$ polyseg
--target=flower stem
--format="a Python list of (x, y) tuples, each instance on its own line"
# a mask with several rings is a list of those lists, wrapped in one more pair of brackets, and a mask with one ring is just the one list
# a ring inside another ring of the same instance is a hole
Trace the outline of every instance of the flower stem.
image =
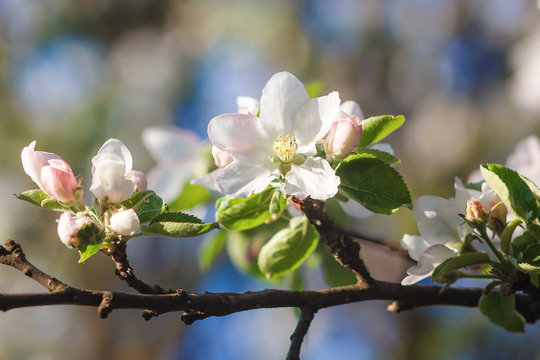
[(489, 274), (475, 274), (469, 273), (462, 271), (459, 272), (459, 277), (462, 278), (467, 278), (486, 279), (495, 279), (496, 277), (496, 276)]
[(489, 237), (485, 229), (478, 229), (482, 238), (497, 258), (501, 264), (508, 264), (507, 260), (503, 257), (501, 253), (496, 248)]

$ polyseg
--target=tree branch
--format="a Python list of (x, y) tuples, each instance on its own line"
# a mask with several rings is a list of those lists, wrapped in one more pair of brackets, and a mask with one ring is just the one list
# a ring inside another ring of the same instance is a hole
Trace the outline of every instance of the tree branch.
[(320, 236), (326, 243), (329, 247), (332, 254), (340, 264), (352, 270), (361, 286), (368, 287), (374, 284), (374, 280), (371, 276), (360, 256), (360, 244), (347, 235), (343, 234), (335, 228), (333, 222), (328, 216), (324, 210), (325, 206), (325, 202), (308, 198), (304, 200), (293, 198), (310, 221), (314, 225)]
[(287, 355), (286, 360), (300, 360), (299, 356), (301, 348), (302, 343), (306, 335), (312, 320), (313, 320), (315, 312), (311, 310), (307, 309), (302, 309), (298, 323), (293, 333), (290, 338), (291, 340), (291, 344)]

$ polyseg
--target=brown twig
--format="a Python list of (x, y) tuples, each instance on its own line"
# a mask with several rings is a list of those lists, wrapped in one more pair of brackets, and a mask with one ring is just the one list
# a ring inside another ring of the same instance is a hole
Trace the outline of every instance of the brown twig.
[(356, 276), (360, 285), (366, 287), (371, 286), (375, 281), (371, 276), (360, 256), (360, 244), (348, 236), (343, 234), (335, 228), (333, 222), (325, 212), (325, 202), (308, 198), (304, 200), (292, 199), (299, 205), (301, 209), (320, 234), (321, 239), (323, 239), (329, 247), (331, 252), (338, 262), (345, 267), (351, 269)]
[(314, 317), (315, 311), (308, 309), (301, 309), (300, 317), (297, 325), (293, 333), (290, 337), (291, 341), (291, 344), (287, 355), (286, 360), (300, 360), (300, 354), (301, 346), (306, 335), (310, 325)]
[(116, 267), (116, 275), (134, 289), (143, 294), (166, 294), (175, 293), (176, 291), (171, 289), (167, 290), (164, 289), (158, 285), (151, 286), (136, 277), (132, 268), (129, 263), (127, 256), (127, 247), (125, 243), (121, 243), (116, 245), (111, 254), (111, 255)]

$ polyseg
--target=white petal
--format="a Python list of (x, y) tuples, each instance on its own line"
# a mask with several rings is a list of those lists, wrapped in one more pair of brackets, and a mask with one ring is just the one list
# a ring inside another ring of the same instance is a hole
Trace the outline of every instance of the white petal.
[(271, 170), (261, 166), (248, 166), (234, 162), (220, 170), (216, 180), (218, 191), (224, 194), (240, 197), (247, 197), (254, 193), (258, 193), (264, 190), (276, 176), (272, 172)]
[(193, 171), (195, 163), (194, 159), (183, 159), (171, 159), (161, 162), (148, 173), (148, 188), (154, 191), (167, 202), (171, 202), (177, 198), (186, 182), (194, 176)]
[(298, 151), (307, 154), (313, 145), (314, 141), (322, 139), (328, 132), (333, 122), (338, 120), (340, 112), (339, 107), (340, 101), (338, 92), (332, 92), (329, 95), (311, 99), (300, 109), (296, 116), (292, 130), (297, 140), (299, 146)]
[(337, 193), (340, 182), (340, 178), (336, 176), (334, 171), (327, 161), (321, 158), (307, 158), (305, 162), (301, 165), (292, 165), (291, 170), (285, 175), (285, 184), (287, 194), (296, 196), (303, 200), (308, 196), (314, 199), (321, 200), (325, 200), (331, 198)]
[(349, 100), (344, 102), (340, 105), (340, 110), (350, 115), (354, 115), (359, 117), (361, 119), (365, 118), (364, 117), (363, 113), (359, 105), (356, 101)]
[(408, 276), (402, 280), (401, 285), (410, 285), (420, 281), (430, 276), (435, 268), (445, 260), (456, 255), (454, 252), (443, 245), (433, 245), (422, 254), (419, 259), (417, 265), (410, 267), (407, 271)]
[(125, 174), (132, 169), (132, 157), (130, 152), (126, 146), (118, 139), (111, 138), (104, 143), (97, 153), (92, 159), (93, 168), (92, 169), (92, 175), (94, 175), (95, 168), (103, 161), (121, 161), (124, 165), (124, 174)]
[(466, 204), (468, 200), (472, 197), (477, 199), (481, 196), (481, 192), (473, 190), (467, 189), (465, 187), (461, 180), (456, 176), (454, 185), (455, 191), (455, 198), (454, 202), (456, 206), (459, 213), (464, 214), (466, 213)]
[(412, 235), (405, 234), (402, 239), (400, 243), (402, 247), (408, 251), (410, 257), (414, 260), (418, 261), (423, 252), (427, 250), (431, 245), (422, 238), (420, 236)]
[(358, 219), (362, 219), (370, 216), (373, 215), (373, 212), (367, 209), (363, 206), (357, 202), (353, 200), (351, 200), (344, 202), (340, 202), (340, 204), (344, 211), (349, 215), (353, 217)]
[(261, 127), (260, 119), (255, 116), (248, 114), (223, 114), (212, 118), (208, 126), (208, 135), (213, 145), (220, 150), (226, 151), (242, 163), (259, 163), (262, 161), (269, 161), (268, 158), (273, 152), (273, 144), (274, 140), (267, 137)]
[(153, 158), (157, 161), (163, 160), (176, 157), (189, 157), (194, 155), (197, 150), (201, 147), (197, 135), (190, 131), (184, 130), (174, 126), (168, 125), (164, 126), (146, 127), (142, 133), (142, 139), (145, 146), (148, 150)]
[(293, 75), (287, 72), (280, 72), (271, 77), (262, 91), (260, 106), (260, 118), (264, 129), (268, 135), (273, 139), (279, 135), (287, 135), (282, 132), (293, 128), (296, 114), (299, 110), (309, 99), (309, 97), (302, 83)]
[(430, 244), (440, 244), (453, 243), (461, 241), (458, 225), (463, 223), (463, 219), (458, 216), (458, 210), (455, 205), (447, 199), (431, 196), (421, 196), (415, 202), (413, 208), (413, 213), (417, 223), (419, 231), (423, 239)]
[(258, 100), (251, 97), (243, 96), (238, 96), (237, 99), (237, 103), (238, 113), (245, 114), (250, 114), (257, 115), (259, 111), (260, 107), (260, 104)]
[(41, 171), (43, 167), (49, 165), (48, 161), (55, 159), (62, 159), (57, 154), (40, 151), (35, 151), (36, 141), (34, 140), (26, 147), (24, 147), (21, 153), (21, 159), (24, 171), (39, 187), (40, 189), (45, 190), (41, 181)]
[(217, 178), (222, 169), (217, 169), (201, 177), (193, 179), (190, 184), (195, 184), (200, 185), (207, 188), (211, 190), (218, 191), (217, 184)]

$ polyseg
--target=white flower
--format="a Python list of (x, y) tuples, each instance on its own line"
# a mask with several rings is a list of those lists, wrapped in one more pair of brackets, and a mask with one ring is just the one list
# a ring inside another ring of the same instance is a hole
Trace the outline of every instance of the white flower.
[(129, 209), (124, 211), (120, 211), (112, 215), (110, 219), (110, 226), (113, 231), (121, 235), (131, 235), (135, 233), (139, 227), (140, 221), (136, 213), (133, 209)]
[(245, 114), (250, 114), (257, 115), (257, 112), (258, 114), (260, 108), (260, 104), (258, 100), (251, 97), (243, 96), (238, 96), (237, 99), (237, 103), (238, 113)]
[(169, 203), (175, 200), (180, 194), (186, 182), (192, 179), (201, 168), (205, 167), (205, 162), (203, 158), (203, 151), (207, 144), (205, 141), (199, 141), (197, 136), (192, 132), (170, 125), (149, 127), (143, 130), (142, 137), (143, 143), (158, 164), (148, 172), (148, 186), (167, 202)]
[(234, 160), (217, 173), (216, 184), (219, 191), (225, 194), (244, 197), (260, 192), (266, 188), (270, 182), (283, 176), (286, 193), (303, 199), (309, 196), (315, 199), (325, 200), (334, 196), (337, 192), (340, 181), (326, 160), (313, 157), (316, 153), (315, 142), (321, 139), (327, 134), (332, 122), (338, 118), (340, 98), (337, 92), (333, 92), (326, 96), (310, 99), (301, 82), (290, 73), (282, 72), (273, 76), (268, 82), (263, 90), (260, 103), (260, 117), (250, 114), (223, 114), (212, 119), (208, 126), (208, 134), (211, 142), (218, 150), (228, 152)]
[(89, 222), (87, 218), (74, 216), (68, 212), (63, 212), (60, 217), (58, 221), (57, 232), (61, 241), (68, 247), (71, 248), (77, 247), (80, 245), (79, 232), (83, 226), (86, 226)]
[[(119, 140), (115, 139), (108, 139), (99, 150), (97, 154), (92, 159), (92, 184), (90, 188), (96, 198), (115, 203), (121, 202), (129, 198), (135, 189), (137, 185), (142, 186), (143, 182), (139, 173), (132, 170), (132, 158), (130, 153), (126, 146)], [(132, 181), (136, 178), (136, 182)]]
[(449, 200), (432, 196), (420, 196), (413, 205), (413, 214), (416, 219), (420, 236), (404, 235), (400, 245), (408, 250), (410, 258), (417, 261), (417, 265), (410, 267), (407, 271), (408, 276), (402, 280), (402, 285), (410, 285), (420, 281), (430, 276), (435, 268), (446, 259), (457, 255), (461, 247), (463, 238), (470, 229), (459, 215), (465, 213), (466, 207), (466, 202), (471, 196), (463, 186), (460, 180), (456, 178), (456, 199)]

